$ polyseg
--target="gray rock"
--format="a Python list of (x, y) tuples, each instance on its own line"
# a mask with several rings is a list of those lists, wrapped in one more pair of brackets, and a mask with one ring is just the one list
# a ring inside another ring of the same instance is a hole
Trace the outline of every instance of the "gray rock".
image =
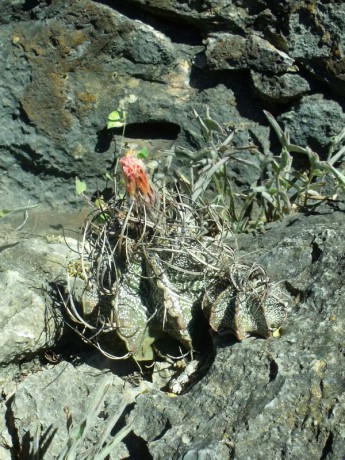
[[(238, 237), (239, 256), (245, 255), (265, 266), (273, 283), (279, 283), (287, 288), (292, 300), (287, 319), (280, 336), (264, 340), (254, 338), (238, 343), (218, 339), (215, 357), (209, 368), (200, 369), (199, 381), (190, 381), (182, 395), (173, 397), (152, 388), (139, 396), (127, 422), (132, 422), (133, 437), (124, 439), (129, 452), (134, 452), (134, 444), (139, 441), (148, 448), (145, 455), (158, 459), (168, 458), (267, 459), (285, 458), (340, 459), (345, 448), (344, 406), (345, 401), (344, 348), (343, 332), (345, 325), (343, 302), (345, 294), (343, 275), (344, 271), (345, 235), (342, 213), (320, 208), (320, 215), (307, 217), (296, 214), (287, 219), (284, 225), (273, 224), (266, 233), (259, 235), (243, 235)], [(62, 408), (68, 407), (75, 421), (79, 421), (89, 398), (99, 384), (110, 362), (96, 357), (80, 367), (64, 362), (54, 366), (34, 366), (19, 374), (10, 366), (2, 369), (0, 383), (8, 404), (2, 406), (2, 412), (8, 415), (0, 423), (1, 443), (15, 443), (33, 433), (36, 418), (40, 424), (43, 438), (49, 439), (48, 455), (54, 457), (67, 439), (66, 415)], [(96, 442), (109, 413), (116, 411), (120, 402), (123, 384), (119, 377), (113, 376), (113, 385), (106, 408), (99, 418), (94, 433), (88, 441), (91, 445)], [(115, 373), (123, 372), (117, 364), (110, 369)], [(7, 423), (9, 419), (13, 420), (15, 428)], [(124, 456), (127, 450), (119, 450)]]
[(251, 71), (251, 77), (255, 93), (264, 101), (284, 103), (287, 103), (304, 95), (310, 92), (310, 85), (304, 78), (297, 74), (293, 73), (285, 73), (281, 75), (275, 75), (273, 76), (253, 71)]
[(10, 434), (6, 423), (6, 419), (5, 415), (7, 411), (6, 402), (1, 400), (0, 407), (0, 457), (4, 460), (11, 460), (12, 458), (10, 450), (12, 446), (12, 439)]
[(245, 32), (249, 26), (253, 24), (253, 19), (252, 2), (242, 2), (238, 5), (228, 1), (210, 0), (207, 2), (182, 2), (178, 0), (169, 0), (168, 2), (163, 0), (128, 0), (132, 4), (137, 8), (142, 8), (144, 12), (148, 11), (164, 18), (174, 19), (187, 26), (191, 25), (207, 32), (216, 29), (223, 28), (234, 33)]
[(289, 131), (291, 135), (291, 141), (296, 144), (304, 147), (308, 145), (319, 153), (322, 159), (327, 159), (327, 149), (331, 144), (331, 138), (341, 132), (344, 126), (345, 119), (345, 115), (341, 106), (333, 100), (327, 99), (320, 95), (307, 96), (303, 97), (301, 101), (295, 104), (290, 111), (283, 113), (278, 119)]
[[(76, 367), (68, 363), (61, 363), (51, 368), (47, 368), (30, 375), (22, 382), (18, 384), (13, 402), (10, 407), (11, 416), (15, 419), (16, 434), (18, 442), (22, 444), (22, 455), (29, 457), (29, 448), (28, 435), (33, 436), (38, 423), (40, 434), (40, 442), (41, 454), (46, 458), (57, 458), (67, 441), (70, 429), (77, 425), (85, 415), (98, 388), (106, 378), (103, 373), (85, 364)], [(107, 418), (113, 415), (121, 404), (121, 397), (124, 386), (122, 379), (115, 376), (108, 377), (112, 383), (105, 400), (105, 404), (99, 406), (99, 416), (95, 418), (94, 425), (85, 445), (80, 447), (79, 454), (94, 443), (101, 436), (102, 424), (106, 423)], [(110, 457), (115, 460), (126, 457), (129, 453), (122, 443)], [(68, 422), (67, 414), (74, 426)]]
[[(0, 191), (0, 200), (9, 207), (27, 204), (28, 200), (49, 204), (55, 208), (75, 204), (74, 177), (86, 178), (89, 186), (95, 188), (97, 180), (109, 169), (113, 159), (114, 142), (110, 148), (112, 134), (104, 132), (108, 114), (119, 107), (126, 108), (128, 112), (128, 124), (145, 123), (162, 123), (172, 127), (176, 137), (179, 122), (187, 126), (187, 117), (191, 110), (180, 111), (181, 100), (191, 97), (188, 84), (190, 67), (189, 58), (177, 53), (168, 37), (141, 22), (128, 19), (112, 9), (84, 0), (75, 4), (57, 4), (39, 7), (35, 19), (7, 25), (2, 31), (4, 45), (1, 49), (2, 58), (6, 65), (2, 78), (2, 97), (4, 109), (1, 113), (1, 123), (0, 138), (3, 151), (1, 167), (12, 172), (4, 177)], [(17, 197), (18, 182), (25, 187), (21, 196)], [(99, 144), (106, 144), (106, 152), (97, 153)], [(156, 94), (151, 105), (146, 94)], [(169, 95), (165, 90), (169, 86)], [(15, 202), (11, 196), (17, 196)]]
[(317, 8), (313, 13), (312, 9), (301, 8), (289, 15), (289, 51), (292, 57), (298, 61), (307, 62), (317, 58), (327, 58), (331, 50), (331, 43), (327, 36), (323, 36), (325, 31), (323, 29), (325, 25), (319, 22), (319, 14), (320, 10)]
[(208, 65), (212, 70), (240, 70), (252, 68), (254, 70), (266, 72), (277, 73), (285, 72), (294, 64), (294, 60), (284, 52), (279, 50), (266, 40), (256, 35), (252, 34), (246, 39), (242, 36), (223, 33), (219, 34), (211, 34), (206, 43), (206, 57)]
[(345, 6), (343, 2), (336, 4), (319, 4), (315, 7), (303, 7), (291, 12), (288, 23), (289, 27), (288, 35), (289, 51), (290, 55), (312, 72), (315, 77), (325, 83), (336, 93), (345, 94), (344, 73), (344, 58), (345, 40), (342, 32), (345, 25)]
[(269, 42), (254, 34), (248, 38), (247, 42), (248, 64), (249, 67), (259, 71), (275, 73), (279, 73), (286, 72), (294, 63), (294, 59), (284, 52), (276, 48)]
[(62, 238), (48, 242), (48, 238), (33, 238), (27, 239), (19, 234), (13, 233), (7, 228), (7, 236), (1, 237), (0, 256), (0, 278), (1, 294), (0, 307), (1, 311), (0, 328), (0, 363), (17, 362), (31, 357), (56, 343), (62, 332), (63, 324), (61, 313), (54, 305), (53, 291), (49, 285), (60, 278), (65, 279), (68, 261), (76, 258), (72, 248), (76, 248), (76, 241), (69, 238), (70, 250)]
[[(255, 136), (261, 145), (268, 145), (268, 131), (257, 124), (264, 123), (262, 107), (247, 89), (252, 85), (264, 103), (289, 103), (292, 99), (299, 98), (313, 86), (296, 67), (294, 75), (288, 72), (295, 59), (300, 69), (311, 72), (336, 91), (342, 88), (342, 67), (344, 6), (340, 4), (317, 5), (314, 9), (304, 2), (296, 9), (293, 2), (278, 3), (242, 1), (238, 3), (213, 1), (202, 3), (132, 0), (124, 5), (116, 4), (111, 7), (85, 0), (67, 4), (60, 1), (34, 4), (18, 1), (4, 6), (0, 32), (2, 40), (0, 56), (5, 64), (1, 78), (0, 97), (2, 108), (0, 116), (0, 166), (4, 172), (0, 186), (0, 208), (12, 208), (40, 201), (44, 207), (69, 209), (80, 205), (75, 195), (75, 176), (86, 180), (89, 194), (97, 188), (105, 188), (104, 174), (109, 171), (121, 144), (121, 130), (111, 132), (104, 130), (108, 114), (115, 109), (127, 108), (128, 135), (141, 145), (144, 138), (159, 138), (152, 142), (153, 156), (165, 156), (164, 150), (174, 143), (193, 150), (205, 145), (201, 130), (193, 116), (193, 107), (201, 113), (207, 103), (217, 121), (256, 130)], [(319, 128), (312, 113), (306, 124), (306, 130), (317, 133)], [(242, 170), (232, 169), (237, 181), (248, 183), (252, 178), (244, 179)], [(324, 100), (321, 108), (327, 118), (328, 102)], [(328, 124), (335, 124), (331, 112)]]
[[(287, 323), (280, 338), (265, 341), (253, 339), (218, 349), (215, 360), (206, 376), (185, 395), (170, 400), (167, 406), (147, 395), (153, 409), (149, 417), (161, 420), (162, 414), (168, 417), (170, 429), (156, 440), (148, 444), (154, 458), (199, 458), (207, 452), (208, 458), (261, 459), (273, 459), (285, 457), (291, 460), (296, 457), (318, 459), (324, 456), (331, 459), (341, 458), (345, 448), (344, 408), (345, 388), (344, 383), (342, 333), (345, 321), (341, 298), (344, 294), (343, 283), (343, 243), (345, 234), (342, 223), (342, 213), (334, 219), (320, 218), (301, 219), (283, 230), (276, 229), (252, 240), (255, 245), (271, 246), (271, 255), (280, 261), (281, 270), (291, 265), (291, 240), (295, 241), (296, 255), (301, 247), (300, 263), (293, 272), (286, 271), (287, 281), (293, 286), (292, 295), (297, 296), (297, 287), (294, 283), (294, 275), (299, 279), (299, 302), (291, 308)], [(279, 278), (274, 261), (271, 270), (272, 278)], [(309, 222), (309, 238), (300, 230)], [(245, 238), (246, 251), (251, 248), (250, 238)], [(143, 430), (135, 427), (136, 432), (145, 436)]]
[(248, 68), (246, 43), (248, 42), (244, 37), (237, 35), (223, 33), (221, 34), (214, 34), (209, 36), (206, 42), (206, 52), (205, 52), (207, 63), (210, 69), (215, 70), (242, 70)]
[[(0, 166), (7, 171), (0, 185), (0, 201), (7, 207), (16, 207), (38, 201), (55, 209), (79, 205), (75, 193), (75, 176), (86, 180), (89, 191), (104, 186), (103, 176), (110, 168), (121, 137), (104, 130), (108, 114), (115, 109), (123, 108), (127, 110), (128, 130), (143, 129), (147, 136), (166, 138), (185, 146), (200, 146), (205, 142), (191, 109), (205, 102), (206, 96), (192, 86), (190, 81), (194, 57), (200, 50), (200, 46), (177, 46), (166, 36), (144, 23), (130, 19), (110, 8), (84, 0), (67, 6), (62, 2), (38, 5), (31, 19), (4, 26), (1, 31), (3, 37), (2, 58), (6, 65), (2, 78), (2, 97), (5, 109), (1, 112), (0, 144), (3, 151)], [(220, 85), (212, 91), (219, 94), (214, 100), (207, 100), (213, 112), (226, 111), (225, 122), (230, 113), (217, 102), (233, 99), (232, 91)], [(240, 113), (233, 106), (231, 116), (234, 123), (241, 124)], [(18, 197), (18, 186), (22, 191)]]

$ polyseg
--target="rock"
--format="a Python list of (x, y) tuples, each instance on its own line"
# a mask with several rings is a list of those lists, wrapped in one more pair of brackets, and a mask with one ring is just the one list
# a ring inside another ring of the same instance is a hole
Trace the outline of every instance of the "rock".
[(343, 95), (345, 94), (344, 74), (344, 51), (345, 41), (342, 33), (345, 23), (345, 5), (341, 2), (338, 4), (333, 4), (318, 5), (314, 7), (302, 6), (291, 13), (288, 23), (288, 34), (289, 52), (291, 56), (301, 63), (318, 79), (325, 83), (336, 93)]
[[(79, 423), (86, 414), (94, 396), (105, 379), (103, 373), (85, 364), (77, 367), (67, 363), (60, 363), (53, 367), (44, 369), (30, 375), (22, 382), (18, 384), (14, 399), (11, 405), (11, 416), (15, 421), (18, 442), (22, 445), (22, 454), (29, 456), (30, 444), (27, 436), (34, 436), (37, 423), (40, 434), (40, 449), (42, 454), (48, 458), (57, 458), (67, 442), (69, 431)], [(95, 440), (101, 436), (102, 424), (117, 411), (122, 401), (123, 381), (118, 377), (112, 376), (108, 379), (111, 385), (105, 400), (106, 409), (100, 404), (98, 412), (99, 416), (89, 420), (93, 424), (92, 430), (88, 437), (86, 445), (78, 446), (79, 453), (92, 445)], [(120, 459), (126, 457), (129, 453), (123, 444), (118, 446), (115, 452), (111, 455), (111, 459)]]
[(208, 66), (211, 70), (242, 70), (248, 68), (246, 43), (248, 42), (244, 37), (237, 35), (223, 33), (221, 34), (211, 34), (206, 41), (206, 51), (205, 53)]
[[(269, 134), (261, 111), (267, 103), (289, 103), (315, 87), (315, 82), (308, 79), (311, 73), (336, 91), (341, 90), (343, 41), (341, 35), (345, 7), (337, 4), (318, 5), (314, 9), (305, 1), (296, 9), (291, 2), (273, 4), (263, 1), (253, 5), (251, 1), (222, 5), (217, 1), (200, 4), (138, 0), (132, 0), (124, 5), (116, 4), (111, 7), (85, 0), (69, 4), (59, 1), (28, 5), (20, 0), (5, 7), (0, 30), (3, 45), (0, 54), (5, 65), (1, 80), (0, 99), (3, 107), (0, 118), (1, 168), (4, 172), (0, 186), (0, 201), (6, 209), (39, 202), (46, 208), (70, 210), (80, 205), (75, 195), (75, 177), (86, 180), (88, 193), (105, 187), (104, 175), (112, 171), (114, 155), (118, 156), (122, 144), (121, 129), (110, 131), (105, 129), (108, 114), (117, 109), (127, 109), (127, 140), (135, 139), (139, 146), (150, 139), (153, 158), (162, 158), (173, 144), (194, 150), (205, 146), (206, 142), (193, 115), (193, 107), (202, 114), (208, 104), (211, 114), (221, 123), (243, 128), (235, 135), (250, 138), (254, 130), (255, 143), (267, 146)], [(246, 168), (230, 167), (236, 183), (246, 184), (255, 182), (251, 172), (246, 178)], [(313, 115), (308, 120), (306, 130), (318, 132)], [(247, 91), (250, 86), (263, 101), (263, 106)], [(324, 98), (325, 117), (328, 103)], [(314, 27), (305, 27), (306, 21)]]
[[(0, 342), (1, 346), (0, 363), (18, 362), (36, 355), (49, 347), (54, 346), (61, 335), (63, 327), (61, 311), (55, 307), (54, 294), (51, 285), (60, 278), (65, 279), (68, 260), (75, 258), (75, 253), (68, 247), (63, 239), (49, 242), (42, 238), (25, 239), (22, 235), (11, 234), (7, 228), (8, 235), (2, 238), (0, 252), (0, 263), (1, 269), (0, 278), (1, 294), (0, 306), (1, 310), (0, 331)], [(76, 240), (69, 239), (70, 248), (76, 248)]]
[[(163, 414), (170, 421), (165, 423), (172, 427), (156, 440), (149, 442), (149, 449), (155, 458), (198, 458), (208, 452), (211, 458), (234, 458), (238, 459), (279, 458), (283, 449), (287, 458), (306, 457), (316, 459), (328, 455), (332, 458), (341, 457), (345, 447), (345, 436), (343, 420), (345, 392), (343, 367), (339, 364), (343, 361), (342, 333), (345, 321), (341, 298), (344, 294), (342, 275), (344, 230), (342, 223), (343, 214), (339, 214), (330, 222), (327, 216), (299, 219), (284, 230), (273, 230), (258, 238), (246, 237), (244, 243), (247, 251), (251, 247), (250, 240), (255, 246), (264, 244), (266, 249), (271, 245), (271, 255), (283, 266), (290, 268), (291, 252), (291, 241), (305, 252), (305, 257), (300, 256), (301, 266), (286, 274), (289, 283), (294, 284), (294, 275), (299, 277), (300, 302), (291, 309), (287, 323), (279, 339), (259, 340), (255, 339), (218, 348), (215, 360), (206, 376), (187, 393), (165, 403), (150, 394), (145, 398), (151, 400), (150, 420), (160, 420)], [(146, 437), (141, 427), (135, 427), (135, 432)], [(304, 229), (308, 220), (309, 230)], [(272, 265), (272, 277), (276, 267)], [(297, 285), (291, 292), (297, 293)]]
[(266, 72), (277, 73), (285, 72), (294, 64), (294, 60), (285, 53), (279, 50), (267, 41), (256, 35), (251, 35), (246, 39), (240, 36), (236, 35), (222, 33), (220, 34), (211, 34), (206, 43), (206, 56), (209, 67), (213, 70), (240, 70), (252, 68), (254, 70)]
[(160, 0), (130, 0), (128, 3), (134, 4), (137, 9), (141, 8), (145, 11), (156, 14), (160, 17), (177, 20), (181, 25), (181, 21), (186, 26), (192, 26), (206, 32), (221, 28), (234, 32), (245, 32), (249, 26), (253, 24), (253, 6), (251, 1), (239, 5), (227, 4), (219, 4), (219, 0), (211, 0), (206, 3), (190, 3), (186, 2), (182, 3), (178, 0), (170, 0), (167, 2)]
[(6, 24), (14, 20), (13, 18), (24, 20), (29, 19), (31, 7), (25, 7), (25, 0), (16, 0), (12, 2), (3, 2), (2, 7), (2, 12), (0, 20), (0, 24)]
[(292, 57), (300, 62), (310, 62), (315, 59), (326, 58), (329, 56), (331, 49), (331, 42), (329, 33), (325, 34), (326, 30), (325, 29), (326, 24), (320, 21), (320, 13), (325, 19), (325, 15), (320, 12), (325, 12), (325, 7), (317, 8), (307, 8), (302, 6), (302, 7), (291, 13), (289, 17), (289, 51)]
[[(185, 127), (192, 110), (181, 111), (181, 101), (189, 99), (188, 75), (190, 70), (188, 59), (177, 52), (168, 38), (143, 23), (126, 18), (112, 9), (84, 0), (75, 5), (40, 5), (33, 20), (9, 25), (2, 30), (5, 45), (1, 51), (6, 67), (3, 77), (3, 91), (2, 96), (4, 107), (2, 114), (0, 135), (2, 147), (7, 152), (2, 158), (2, 167), (13, 172), (8, 176), (4, 176), (0, 197), (9, 207), (27, 204), (29, 199), (62, 208), (71, 203), (75, 204), (74, 177), (88, 178), (88, 185), (95, 188), (95, 177), (100, 178), (110, 167), (113, 160), (114, 142), (110, 149), (113, 133), (104, 131), (108, 114), (119, 107), (128, 110), (128, 124), (147, 123), (156, 125), (156, 130), (160, 129), (161, 123), (173, 132), (168, 134), (173, 141), (179, 132), (179, 119)], [(10, 196), (17, 196), (18, 181), (25, 185), (25, 192), (12, 205)], [(106, 152), (97, 153), (97, 145), (106, 144)], [(150, 102), (144, 95), (155, 94), (155, 99)], [(15, 62), (22, 62), (15, 70)], [(166, 85), (170, 88), (167, 96)], [(167, 117), (168, 106), (170, 113)]]
[[(178, 139), (179, 146), (199, 146), (205, 143), (191, 109), (205, 103), (206, 95), (193, 87), (190, 82), (194, 58), (200, 51), (200, 46), (178, 46), (166, 36), (144, 23), (130, 19), (110, 8), (84, 0), (67, 6), (62, 1), (51, 5), (39, 4), (30, 20), (10, 24), (3, 28), (4, 44), (1, 51), (6, 66), (3, 76), (3, 94), (4, 108), (1, 117), (0, 139), (5, 153), (1, 157), (1, 167), (7, 171), (0, 186), (0, 199), (8, 208), (38, 201), (55, 209), (78, 205), (75, 193), (75, 176), (87, 182), (88, 191), (105, 185), (102, 178), (110, 169), (114, 158), (114, 150), (119, 148), (121, 130), (111, 132), (104, 130), (108, 114), (115, 109), (127, 109), (127, 131), (139, 139), (141, 135), (156, 138), (165, 138), (171, 144)], [(219, 94), (214, 101), (223, 101), (224, 91), (227, 100), (233, 99), (232, 91), (220, 85), (212, 91)], [(234, 123), (240, 124), (241, 116), (233, 106), (230, 114)], [(208, 103), (215, 113), (225, 110), (210, 99)], [(18, 183), (24, 186), (18, 197)], [(152, 93), (156, 97), (146, 97)]]
[(251, 71), (251, 77), (255, 93), (264, 101), (280, 103), (287, 103), (299, 98), (310, 92), (310, 85), (304, 78), (297, 74), (293, 73), (285, 73), (281, 75), (275, 75), (273, 76), (253, 71)]
[[(218, 340), (214, 360), (196, 371), (198, 378), (186, 382), (181, 395), (172, 397), (151, 387), (137, 398), (133, 409), (125, 423), (133, 423), (131, 436), (125, 439), (118, 453), (133, 452), (139, 443), (147, 457), (180, 459), (197, 458), (239, 459), (278, 458), (283, 450), (288, 458), (306, 458), (317, 459), (327, 455), (331, 458), (340, 458), (345, 448), (344, 407), (345, 399), (344, 372), (341, 364), (344, 358), (343, 333), (345, 325), (345, 315), (342, 307), (345, 294), (343, 276), (345, 231), (343, 225), (343, 213), (333, 211), (330, 219), (329, 208), (320, 209), (320, 214), (308, 217), (296, 214), (287, 219), (284, 225), (273, 224), (264, 234), (238, 236), (239, 254), (250, 253), (248, 257), (266, 267), (272, 283), (286, 286), (293, 301), (289, 309), (287, 320), (278, 337), (272, 337), (266, 340), (252, 338), (242, 342)], [(40, 423), (42, 440), (49, 439), (45, 447), (49, 456), (56, 456), (67, 439), (66, 415), (62, 409), (67, 405), (75, 423), (79, 421), (90, 399), (110, 364), (108, 360), (89, 354), (87, 363), (79, 366), (64, 362), (33, 367), (27, 372), (16, 373), (12, 365), (2, 369), (0, 384), (7, 399), (6, 406), (1, 406), (7, 421), (12, 420), (15, 428), (8, 422), (0, 422), (2, 443), (17, 443), (24, 439), (25, 448), (30, 449), (27, 433), (34, 434), (36, 416)], [(96, 443), (109, 413), (118, 411), (122, 395), (122, 380), (114, 375), (107, 405), (97, 420), (97, 426), (88, 442)], [(116, 374), (125, 371), (116, 363), (110, 369)]]
[(278, 117), (278, 121), (283, 123), (290, 133), (292, 142), (296, 144), (304, 147), (308, 145), (319, 153), (322, 160), (327, 158), (327, 150), (331, 145), (332, 137), (337, 135), (343, 130), (345, 119), (345, 115), (343, 109), (337, 102), (325, 98), (320, 95), (307, 96), (303, 97), (302, 100), (294, 105), (291, 110), (284, 113)]
[(247, 43), (248, 65), (255, 70), (274, 73), (279, 73), (286, 72), (294, 63), (294, 59), (292, 58), (284, 52), (276, 48), (269, 42), (253, 34), (248, 38)]
[(12, 439), (9, 432), (6, 422), (5, 415), (7, 411), (6, 402), (1, 400), (0, 407), (0, 414), (1, 412), (0, 419), (0, 458), (7, 460), (11, 460), (12, 458), (10, 450), (12, 446)]

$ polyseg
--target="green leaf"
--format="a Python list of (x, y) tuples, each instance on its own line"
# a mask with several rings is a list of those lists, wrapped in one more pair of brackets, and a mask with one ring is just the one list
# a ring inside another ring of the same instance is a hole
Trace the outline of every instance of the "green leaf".
[(221, 134), (225, 135), (226, 133), (225, 129), (217, 122), (214, 120), (210, 118), (203, 118), (202, 120), (204, 124), (207, 128), (208, 130), (217, 132)]
[(201, 126), (201, 128), (203, 135), (205, 139), (210, 140), (211, 138), (211, 131), (208, 129), (203, 120), (196, 111), (197, 110), (193, 109), (194, 114)]
[(284, 146), (286, 145), (285, 138), (285, 134), (273, 116), (270, 112), (263, 110), (265, 111), (263, 111), (268, 121), (275, 132), (282, 145)]
[(200, 176), (196, 183), (195, 182), (194, 189), (192, 195), (192, 199), (193, 201), (197, 201), (197, 200), (202, 193), (206, 190), (213, 177), (229, 159), (229, 157), (225, 157), (220, 160), (214, 165), (209, 167), (208, 169), (204, 171), (204, 174)]
[(318, 169), (313, 169), (312, 174), (313, 177), (321, 177), (325, 175), (325, 171)]
[(86, 190), (87, 187), (85, 182), (78, 179), (78, 177), (76, 177), (75, 180), (76, 192), (78, 195), (82, 195)]
[(281, 168), (287, 168), (289, 171), (291, 168), (292, 158), (290, 154), (286, 147), (283, 147), (281, 153)]
[(147, 147), (143, 147), (137, 154), (137, 158), (143, 159), (147, 159), (149, 155), (149, 149), (148, 151)]
[(108, 115), (107, 128), (108, 129), (115, 128), (119, 128), (124, 126), (126, 122), (126, 112), (124, 111), (118, 112), (120, 111), (113, 111)]
[(274, 200), (268, 192), (264, 191), (262, 191), (261, 194), (263, 198), (271, 204), (274, 205)]

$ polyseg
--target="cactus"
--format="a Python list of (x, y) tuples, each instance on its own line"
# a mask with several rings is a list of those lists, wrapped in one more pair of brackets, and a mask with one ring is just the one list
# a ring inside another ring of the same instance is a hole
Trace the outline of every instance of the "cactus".
[[(241, 340), (252, 334), (268, 338), (274, 329), (279, 327), (286, 317), (287, 300), (280, 288), (272, 287), (263, 268), (257, 265), (238, 264), (235, 251), (225, 243), (225, 236), (229, 234), (221, 218), (211, 206), (204, 206), (200, 199), (196, 202), (189, 196), (162, 186), (158, 194), (148, 175), (143, 161), (131, 150), (120, 160), (126, 184), (127, 197), (113, 199), (92, 214), (85, 224), (81, 249), (84, 289), (81, 302), (89, 307), (83, 313), (73, 300), (73, 288), (70, 289), (68, 313), (74, 322), (83, 324), (83, 336), (103, 351), (100, 341), (101, 334), (115, 331), (128, 352), (123, 355), (115, 356), (115, 350), (106, 351), (107, 356), (118, 358), (133, 356), (137, 361), (154, 359), (156, 341), (167, 337), (179, 342), (183, 351), (192, 352), (194, 331), (198, 326), (196, 313), (203, 311), (212, 330), (220, 334), (231, 334)], [(69, 279), (69, 287), (74, 284)]]

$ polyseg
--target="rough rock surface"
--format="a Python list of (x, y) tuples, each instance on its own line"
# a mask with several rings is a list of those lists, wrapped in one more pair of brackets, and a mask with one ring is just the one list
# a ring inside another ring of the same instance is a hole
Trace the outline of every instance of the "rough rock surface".
[(310, 91), (310, 85), (304, 78), (297, 74), (293, 73), (284, 73), (280, 75), (270, 76), (257, 72), (251, 70), (251, 76), (254, 89), (257, 94), (260, 98), (269, 102), (287, 103), (302, 96)]
[[(267, 459), (286, 458), (336, 459), (342, 457), (345, 448), (344, 403), (344, 347), (343, 332), (345, 325), (344, 302), (344, 273), (345, 233), (342, 214), (326, 207), (320, 215), (293, 216), (282, 225), (273, 225), (265, 234), (238, 236), (240, 256), (245, 254), (265, 266), (273, 282), (283, 282), (291, 294), (292, 304), (280, 336), (266, 340), (253, 338), (238, 342), (217, 340), (213, 363), (185, 388), (184, 394), (173, 398), (156, 388), (139, 396), (128, 422), (133, 419), (133, 432), (123, 440), (130, 453), (139, 439), (144, 458), (164, 458)], [(77, 419), (85, 403), (85, 392), (92, 392), (105, 369), (109, 368), (117, 375), (131, 374), (128, 363), (112, 364), (91, 352), (85, 363), (86, 356), (83, 352), (80, 357), (85, 364), (81, 367), (63, 361), (55, 367), (39, 364), (22, 366), (20, 371), (12, 366), (2, 369), (2, 388), (7, 404), (1, 404), (7, 415), (1, 422), (2, 443), (12, 444), (25, 438), (28, 429), (32, 433), (35, 416), (40, 421), (42, 433), (55, 433), (48, 452), (56, 452), (61, 448), (67, 426), (62, 407), (72, 405)], [(9, 413), (14, 417), (15, 429), (9, 422)]]
[[(26, 377), (25, 382), (18, 383), (13, 403), (11, 407), (9, 417), (14, 417), (16, 426), (18, 430), (17, 434), (22, 443), (22, 455), (29, 457), (30, 448), (29, 437), (35, 433), (35, 423), (39, 421), (41, 432), (41, 454), (43, 458), (57, 458), (68, 437), (68, 425), (67, 412), (74, 423), (80, 421), (91, 401), (92, 396), (105, 378), (104, 373), (96, 370), (86, 364), (75, 366), (69, 363), (60, 363), (55, 366), (31, 373)], [(106, 403), (109, 414), (116, 411), (121, 401), (121, 395), (124, 385), (123, 380), (113, 374), (111, 391), (108, 393)], [(124, 445), (118, 448), (117, 452), (112, 455), (111, 459), (120, 459), (129, 454)], [(96, 427), (90, 437), (90, 443), (100, 435), (100, 430)], [(101, 428), (102, 415), (97, 425)]]
[[(326, 141), (320, 139), (319, 126), (313, 121), (330, 115), (330, 135), (337, 134), (344, 116), (343, 110), (345, 89), (343, 78), (345, 5), (341, 2), (273, 2), (231, 1), (194, 2), (139, 0), (104, 2), (82, 0), (77, 2), (57, 0), (52, 2), (3, 1), (0, 33), (2, 45), (0, 53), (4, 65), (0, 84), (0, 139), (2, 180), (0, 186), (0, 201), (5, 208), (39, 202), (44, 207), (69, 209), (77, 204), (74, 191), (74, 176), (86, 180), (90, 190), (105, 187), (104, 174), (109, 171), (121, 144), (121, 130), (106, 131), (107, 114), (122, 107), (128, 111), (126, 138), (142, 145), (150, 139), (152, 154), (160, 156), (174, 144), (194, 149), (205, 144), (200, 128), (193, 115), (193, 108), (202, 113), (208, 104), (211, 116), (238, 129), (233, 142), (236, 148), (254, 144), (266, 150), (270, 134), (262, 110), (269, 108), (286, 123), (295, 139), (323, 149)], [(295, 100), (307, 95), (317, 95), (321, 102), (308, 104), (308, 115), (301, 109), (294, 114), (294, 123), (288, 122)], [(240, 172), (242, 184), (251, 184), (245, 170)], [(299, 117), (307, 135), (299, 136)]]
[[(172, 428), (157, 440), (153, 440), (158, 433), (150, 434), (140, 425), (136, 432), (152, 439), (149, 447), (155, 458), (163, 458), (169, 454), (173, 458), (198, 458), (208, 452), (209, 458), (264, 459), (308, 457), (314, 459), (326, 458), (331, 459), (341, 458), (345, 449), (344, 412), (343, 330), (345, 318), (341, 300), (343, 296), (343, 277), (344, 229), (342, 224), (343, 214), (334, 214), (331, 223), (328, 215), (297, 219), (284, 228), (276, 228), (257, 238), (245, 237), (239, 244), (260, 253), (259, 261), (267, 265), (273, 276), (279, 278), (283, 273), (295, 302), (280, 338), (264, 341), (255, 339), (232, 344), (218, 348), (214, 362), (205, 377), (186, 394), (166, 406), (155, 396), (151, 396), (152, 406), (161, 417), (167, 417)], [(151, 404), (141, 399), (137, 404), (146, 407)], [(150, 414), (150, 419), (159, 416)]]
[[(254, 153), (245, 147), (253, 145), (268, 152), (271, 137), (262, 109), (270, 110), (290, 132), (292, 141), (303, 146), (309, 144), (325, 160), (332, 140), (344, 127), (345, 2), (327, 0), (323, 2), (286, 0), (282, 2), (242, 0), (181, 1), (177, 0), (50, 1), (2, 0), (0, 26), (2, 71), (0, 78), (0, 211), (39, 202), (42, 208), (72, 210), (80, 204), (75, 195), (75, 175), (87, 181), (88, 191), (105, 187), (104, 174), (110, 171), (121, 144), (121, 130), (105, 131), (108, 113), (123, 107), (128, 113), (126, 140), (151, 147), (157, 159), (174, 144), (194, 150), (206, 145), (192, 108), (203, 114), (207, 104), (214, 119), (237, 129), (232, 144), (250, 158)], [(344, 293), (344, 214), (330, 207), (309, 216), (294, 215), (283, 225), (273, 224), (265, 234), (239, 236), (239, 249), (266, 267), (274, 283), (283, 281), (293, 301), (280, 337), (227, 343), (217, 340), (214, 361), (182, 395), (173, 398), (158, 389), (139, 396), (127, 421), (133, 419), (133, 429), (113, 458), (196, 459), (307, 459), (337, 460), (345, 457)], [(64, 269), (67, 251), (61, 243), (45, 243), (34, 236), (24, 240), (2, 228), (0, 251), (1, 320), (0, 423), (0, 458), (9, 459), (28, 454), (37, 416), (47, 459), (57, 455), (67, 435), (65, 405), (71, 408), (76, 420), (84, 410), (88, 396), (109, 369), (114, 373), (114, 404), (118, 404), (124, 376), (139, 377), (128, 362), (115, 364), (75, 348), (76, 337), (63, 350), (61, 363), (54, 366), (38, 359), (42, 351), (54, 346), (59, 335), (54, 322), (45, 323), (47, 306), (51, 305), (49, 285)], [(242, 188), (258, 180), (255, 168), (231, 164), (231, 175)], [(105, 407), (94, 434), (96, 438), (108, 413)]]
[[(23, 239), (22, 235), (14, 233), (1, 238), (2, 242), (0, 249), (0, 262), (1, 270), (0, 277), (1, 293), (0, 308), (1, 312), (0, 327), (0, 343), (1, 347), (0, 358), (0, 364), (26, 359), (39, 353), (56, 343), (61, 333), (62, 325), (62, 318), (61, 313), (54, 303), (53, 292), (49, 284), (65, 276), (68, 260), (75, 258), (75, 253), (69, 248), (61, 237), (56, 241), (49, 241), (49, 239), (33, 238)], [(75, 242), (71, 238), (68, 242), (76, 247)], [(10, 233), (9, 229), (2, 227), (2, 231)]]
[(330, 147), (332, 138), (341, 132), (344, 126), (345, 120), (345, 115), (340, 104), (335, 101), (324, 97), (320, 94), (315, 94), (311, 96), (306, 96), (292, 106), (290, 111), (287, 111), (278, 118), (287, 128), (292, 133), (291, 137), (293, 142), (299, 145), (307, 145), (319, 152), (321, 157), (327, 159), (328, 148)]

